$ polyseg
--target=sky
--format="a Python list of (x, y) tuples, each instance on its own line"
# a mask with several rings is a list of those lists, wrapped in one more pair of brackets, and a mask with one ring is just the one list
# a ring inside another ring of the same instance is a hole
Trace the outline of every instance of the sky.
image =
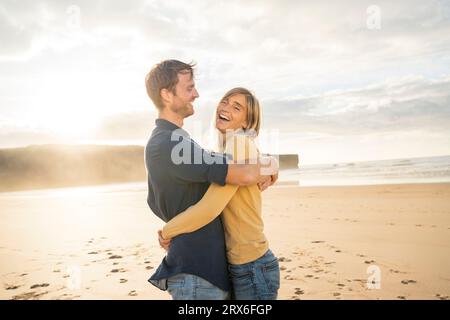
[(232, 87), (243, 86), (252, 90), (262, 103), (263, 119), (259, 144), (262, 152), (299, 154), (300, 164), (311, 164), (446, 155), (450, 155), (450, 1), (439, 0), (421, 1), (268, 1), (146, 1), (142, 0), (128, 1), (77, 1), (1, 0), (0, 5), (0, 149), (50, 143), (146, 144), (158, 113), (145, 92), (144, 78), (153, 65), (167, 58), (196, 63), (195, 78), (200, 97), (195, 102), (195, 114), (186, 120), (185, 127), (199, 143), (209, 147), (213, 112), (221, 96)]

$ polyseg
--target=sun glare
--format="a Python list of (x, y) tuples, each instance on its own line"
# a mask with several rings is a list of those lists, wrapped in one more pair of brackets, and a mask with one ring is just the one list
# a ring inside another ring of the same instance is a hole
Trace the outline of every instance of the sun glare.
[(53, 132), (61, 138), (74, 139), (81, 139), (90, 138), (96, 129), (101, 123), (102, 118), (106, 116), (105, 107), (102, 103), (101, 92), (96, 89), (98, 86), (93, 82), (97, 82), (85, 75), (70, 74), (63, 77), (50, 77), (37, 86), (39, 90), (36, 101), (33, 101), (34, 108), (33, 117), (33, 123), (48, 130)]

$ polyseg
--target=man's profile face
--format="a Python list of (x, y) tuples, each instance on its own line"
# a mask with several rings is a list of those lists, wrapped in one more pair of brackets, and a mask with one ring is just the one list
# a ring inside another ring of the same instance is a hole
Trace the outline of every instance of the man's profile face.
[(175, 94), (173, 97), (173, 103), (171, 107), (171, 110), (185, 118), (193, 114), (194, 114), (193, 104), (192, 104), (199, 95), (195, 87), (195, 83), (191, 73), (186, 71), (187, 72), (180, 72), (178, 75), (178, 82), (175, 88)]

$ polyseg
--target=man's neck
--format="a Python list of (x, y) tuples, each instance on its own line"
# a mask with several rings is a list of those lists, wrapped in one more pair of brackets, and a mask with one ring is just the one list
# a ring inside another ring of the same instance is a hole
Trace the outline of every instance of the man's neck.
[(172, 123), (181, 128), (182, 128), (184, 123), (183, 120), (185, 119), (181, 118), (175, 114), (168, 114), (164, 112), (159, 112), (158, 118), (166, 120)]

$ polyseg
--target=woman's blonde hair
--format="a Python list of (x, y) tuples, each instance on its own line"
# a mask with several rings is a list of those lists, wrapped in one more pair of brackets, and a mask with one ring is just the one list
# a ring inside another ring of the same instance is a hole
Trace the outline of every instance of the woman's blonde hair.
[(261, 109), (260, 104), (258, 100), (254, 94), (249, 90), (245, 88), (241, 87), (237, 87), (232, 89), (225, 93), (225, 94), (220, 101), (227, 99), (232, 96), (238, 94), (242, 94), (246, 97), (247, 109), (247, 127), (243, 129), (247, 132), (253, 132), (257, 136), (259, 132), (261, 124)]

